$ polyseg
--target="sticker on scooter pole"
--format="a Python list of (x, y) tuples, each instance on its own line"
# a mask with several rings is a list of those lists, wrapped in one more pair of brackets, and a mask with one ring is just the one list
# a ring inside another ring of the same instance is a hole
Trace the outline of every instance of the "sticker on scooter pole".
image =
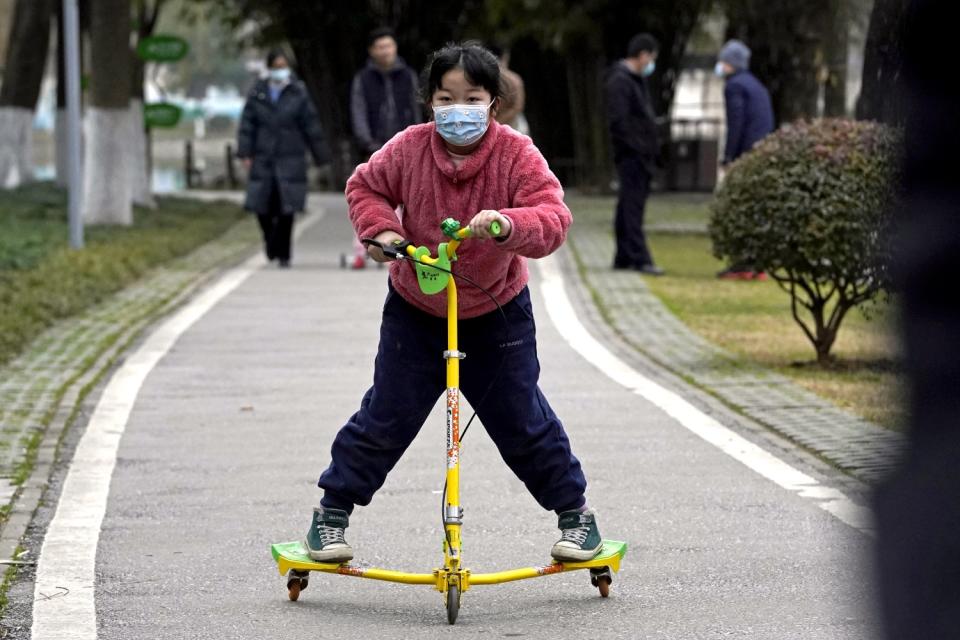
[(459, 463), (459, 392), (457, 388), (452, 387), (447, 389), (446, 417), (447, 429), (447, 468), (453, 468)]

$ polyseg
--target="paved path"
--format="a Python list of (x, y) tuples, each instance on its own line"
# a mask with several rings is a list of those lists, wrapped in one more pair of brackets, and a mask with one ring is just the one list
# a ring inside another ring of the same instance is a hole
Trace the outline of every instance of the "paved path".
[[(98, 638), (206, 638), (428, 637), (850, 639), (869, 638), (868, 590), (858, 565), (871, 539), (819, 507), (817, 501), (783, 489), (696, 435), (641, 396), (624, 389), (578, 355), (550, 321), (537, 281), (534, 286), (544, 390), (564, 422), (590, 480), (589, 501), (599, 511), (604, 535), (629, 541), (630, 551), (609, 600), (600, 600), (582, 572), (469, 591), (456, 629), (447, 628), (439, 595), (424, 587), (402, 586), (330, 576), (315, 576), (299, 603), (290, 603), (267, 550), (270, 542), (300, 537), (319, 496), (314, 482), (328, 460), (329, 443), (370, 382), (386, 272), (338, 270), (338, 253), (351, 245), (342, 199), (326, 197), (326, 216), (300, 238), (290, 272), (267, 267), (254, 273), (184, 333), (144, 381), (120, 445), (96, 556), (96, 596)], [(438, 505), (443, 476), (443, 427), (438, 409), (369, 507), (357, 509), (348, 532), (360, 560), (375, 565), (420, 570), (432, 568), (441, 556)], [(554, 515), (542, 512), (503, 464), (481, 427), (468, 434), (464, 454), (465, 551), (468, 565), (479, 571), (543, 563), (556, 534)], [(788, 461), (828, 487), (841, 486), (844, 479), (797, 454)], [(33, 590), (21, 581), (10, 594), (14, 600)], [(73, 593), (46, 603), (67, 608)], [(746, 437), (768, 447), (763, 437), (746, 431)], [(53, 514), (48, 507), (39, 514), (40, 525)]]
[(0, 507), (9, 511), (0, 518), (0, 560), (11, 559), (46, 485), (62, 432), (90, 387), (109, 370), (130, 344), (151, 322), (178, 306), (197, 287), (227, 264), (235, 264), (251, 251), (255, 237), (255, 225), (237, 224), (220, 237), (154, 270), (135, 283), (76, 316), (58, 322), (33, 340), (22, 354), (0, 368)]
[(606, 320), (621, 337), (650, 358), (696, 384), (756, 421), (817, 453), (838, 467), (864, 480), (875, 481), (888, 473), (898, 463), (904, 444), (902, 434), (881, 427), (841, 409), (783, 376), (747, 362), (705, 340), (682, 323), (646, 286), (642, 277), (634, 272), (611, 271), (613, 240), (609, 217), (580, 216), (574, 211), (577, 222), (572, 228), (569, 245), (576, 256), (587, 286), (603, 305)]

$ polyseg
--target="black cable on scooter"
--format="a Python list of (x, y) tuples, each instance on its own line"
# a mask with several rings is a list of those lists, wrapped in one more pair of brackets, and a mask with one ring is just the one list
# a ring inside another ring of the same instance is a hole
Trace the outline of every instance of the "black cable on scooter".
[[(505, 326), (509, 328), (509, 323), (502, 307), (493, 295), (486, 289), (478, 283), (467, 277), (456, 273), (450, 270), (435, 266), (407, 256), (401, 256), (400, 259), (427, 266), (449, 274), (464, 281), (478, 289), (488, 296), (495, 304)], [(499, 379), (507, 354), (503, 353), (495, 373), (480, 400), (474, 408), (473, 413), (461, 433), (459, 439), (461, 443), (473, 421), (476, 417), (478, 408), (483, 404)], [(443, 489), (441, 493), (441, 525), (445, 525), (446, 514), (445, 510), (446, 504), (447, 481), (445, 480)]]
[[(447, 269), (421, 261), (399, 251), (391, 246), (391, 254), (396, 259), (427, 266), (448, 274), (465, 282), (484, 293), (495, 304), (505, 326), (509, 328), (509, 323), (502, 307), (493, 295), (484, 287), (470, 278)], [(461, 443), (473, 421), (476, 417), (478, 408), (483, 404), (499, 379), (506, 359), (506, 352), (501, 357), (495, 373), (490, 383), (474, 409), (473, 413), (459, 436)], [(444, 487), (441, 496), (441, 515), (442, 524), (445, 524), (445, 504), (447, 484), (445, 479)], [(383, 251), (384, 245), (372, 239), (365, 238), (360, 241), (365, 244), (377, 244)], [(521, 308), (526, 316), (532, 320), (531, 315)]]

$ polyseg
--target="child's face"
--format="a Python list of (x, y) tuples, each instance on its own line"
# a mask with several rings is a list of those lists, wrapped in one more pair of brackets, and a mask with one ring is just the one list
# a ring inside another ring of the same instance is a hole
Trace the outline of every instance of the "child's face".
[(481, 86), (470, 84), (462, 68), (455, 68), (445, 73), (442, 77), (439, 87), (434, 91), (431, 101), (432, 106), (439, 107), (455, 104), (475, 105), (480, 104), (485, 105), (490, 104), (493, 98), (489, 91)]

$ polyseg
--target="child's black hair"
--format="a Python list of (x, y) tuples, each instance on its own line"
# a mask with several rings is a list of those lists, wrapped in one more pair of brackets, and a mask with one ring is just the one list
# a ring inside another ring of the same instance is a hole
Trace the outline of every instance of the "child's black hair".
[(486, 89), (494, 99), (502, 97), (504, 93), (501, 77), (499, 62), (495, 55), (476, 41), (468, 41), (461, 43), (449, 43), (431, 55), (423, 73), (423, 98), (425, 103), (429, 105), (435, 91), (441, 88), (442, 77), (450, 70), (459, 68), (463, 69), (467, 80), (472, 84)]

